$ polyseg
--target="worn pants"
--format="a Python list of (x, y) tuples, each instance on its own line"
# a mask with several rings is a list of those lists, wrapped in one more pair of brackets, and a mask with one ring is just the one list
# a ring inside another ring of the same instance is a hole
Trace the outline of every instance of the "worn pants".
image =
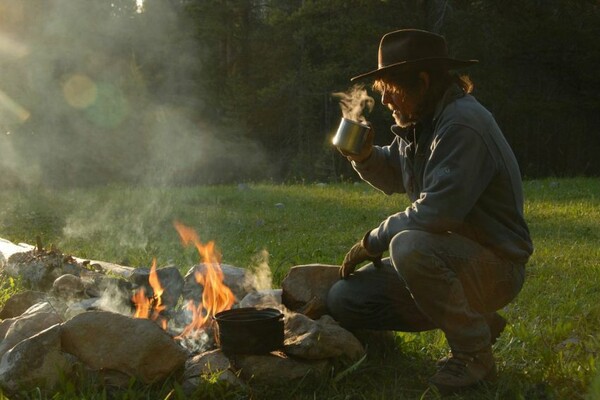
[(524, 265), (504, 260), (472, 240), (453, 233), (436, 234), (420, 231), (403, 231), (395, 236), (389, 246), (390, 258), (384, 259), (383, 268), (375, 268), (371, 263), (359, 269), (347, 279), (339, 281), (330, 289), (327, 301), (329, 312), (341, 325), (350, 329), (359, 328), (416, 332), (440, 328), (444, 332), (452, 350), (460, 352), (475, 352), (490, 345), (490, 330), (485, 318), (514, 299), (521, 289), (524, 281)]

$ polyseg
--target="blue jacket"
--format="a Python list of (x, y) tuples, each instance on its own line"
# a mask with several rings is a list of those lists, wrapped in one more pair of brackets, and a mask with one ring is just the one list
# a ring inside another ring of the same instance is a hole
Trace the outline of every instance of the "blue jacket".
[(522, 182), (516, 158), (493, 117), (473, 96), (466, 94), (457, 86), (453, 85), (438, 104), (431, 120), (422, 122), (409, 129), (402, 129), (397, 126), (391, 127), (396, 137), (390, 145), (383, 147), (375, 146), (370, 157), (362, 163), (353, 163), (353, 167), (365, 181), (387, 194), (406, 193), (413, 203), (405, 210), (391, 215), (365, 237), (368, 249), (375, 253), (385, 252), (395, 234), (405, 230), (421, 230), (435, 233), (452, 232), (468, 237), (494, 252), (501, 257), (514, 262), (526, 263), (533, 251), (533, 246), (523, 212), (523, 197)]

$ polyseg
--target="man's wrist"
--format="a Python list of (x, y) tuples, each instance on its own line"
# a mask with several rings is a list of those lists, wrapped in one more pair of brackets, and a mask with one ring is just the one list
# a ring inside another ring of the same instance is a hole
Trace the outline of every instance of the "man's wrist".
[(368, 253), (373, 256), (380, 256), (387, 249), (387, 244), (382, 246), (377, 236), (377, 229), (374, 229), (367, 232), (363, 238), (361, 242), (363, 246)]

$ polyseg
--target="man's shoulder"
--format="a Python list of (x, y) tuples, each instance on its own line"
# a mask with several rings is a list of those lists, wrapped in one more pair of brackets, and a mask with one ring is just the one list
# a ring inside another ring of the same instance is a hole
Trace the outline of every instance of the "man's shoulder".
[(455, 99), (447, 105), (439, 115), (436, 121), (437, 128), (443, 128), (453, 124), (457, 124), (467, 126), (479, 131), (489, 125), (495, 119), (490, 111), (481, 104), (473, 95), (467, 94), (463, 96)]

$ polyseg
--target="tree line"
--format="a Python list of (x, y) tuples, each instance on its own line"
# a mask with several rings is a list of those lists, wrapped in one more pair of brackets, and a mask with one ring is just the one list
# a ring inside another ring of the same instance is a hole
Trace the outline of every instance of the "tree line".
[[(350, 77), (375, 68), (379, 39), (385, 32), (405, 28), (420, 28), (445, 35), (452, 56), (481, 61), (466, 71), (475, 83), (475, 96), (494, 114), (516, 154), (524, 177), (600, 175), (600, 84), (597, 68), (600, 63), (600, 5), (595, 0), (546, 0), (542, 1), (492, 0), (144, 0), (142, 9), (135, 0), (76, 2), (64, 0), (2, 0), (0, 23), (27, 47), (26, 55), (4, 57), (0, 70), (5, 78), (0, 84), (1, 91), (30, 114), (27, 118), (5, 107), (0, 110), (2, 129), (11, 133), (0, 138), (3, 152), (10, 148), (19, 160), (37, 161), (38, 168), (19, 168), (5, 160), (0, 163), (5, 172), (4, 185), (17, 181), (23, 172), (53, 184), (92, 184), (116, 181), (141, 182), (186, 184), (262, 180), (334, 181), (355, 178), (347, 162), (329, 143), (342, 114), (335, 93), (350, 90)], [(376, 106), (367, 117), (374, 126), (378, 145), (390, 142), (392, 118), (376, 97)], [(94, 101), (84, 105), (86, 92)]]

